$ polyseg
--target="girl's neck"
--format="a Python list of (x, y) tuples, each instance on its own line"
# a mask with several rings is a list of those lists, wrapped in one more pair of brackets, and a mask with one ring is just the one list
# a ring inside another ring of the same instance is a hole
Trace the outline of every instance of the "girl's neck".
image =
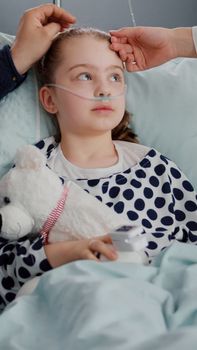
[(97, 136), (86, 138), (73, 136), (69, 136), (63, 137), (60, 144), (64, 157), (73, 164), (79, 167), (84, 168), (103, 168), (112, 166), (118, 162), (118, 155), (114, 145), (111, 138), (111, 135)]

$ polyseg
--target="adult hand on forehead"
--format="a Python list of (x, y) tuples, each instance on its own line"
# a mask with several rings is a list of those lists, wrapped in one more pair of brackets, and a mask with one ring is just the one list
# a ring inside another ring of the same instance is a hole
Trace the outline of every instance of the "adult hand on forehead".
[(65, 28), (67, 28), (75, 22), (75, 17), (71, 14), (63, 9), (56, 6), (52, 4), (46, 4), (28, 10), (24, 13), (20, 20), (15, 40), (11, 48), (12, 57), (16, 68), (20, 74), (24, 74), (35, 62), (43, 56), (50, 46), (52, 41), (54, 37), (57, 33)]
[(125, 63), (127, 70), (131, 72), (140, 71), (154, 67), (164, 63), (169, 60), (179, 56), (186, 56), (190, 57), (195, 54), (195, 51), (192, 39), (192, 33), (191, 28), (179, 28), (171, 29), (156, 27), (126, 27), (116, 31), (110, 31), (111, 37), (112, 35), (110, 48), (119, 53), (120, 57)]

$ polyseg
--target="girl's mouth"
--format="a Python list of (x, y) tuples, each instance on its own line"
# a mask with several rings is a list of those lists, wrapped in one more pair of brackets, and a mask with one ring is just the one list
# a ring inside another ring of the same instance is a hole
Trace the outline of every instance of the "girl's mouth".
[(113, 108), (109, 106), (104, 105), (100, 105), (92, 109), (92, 111), (113, 111)]

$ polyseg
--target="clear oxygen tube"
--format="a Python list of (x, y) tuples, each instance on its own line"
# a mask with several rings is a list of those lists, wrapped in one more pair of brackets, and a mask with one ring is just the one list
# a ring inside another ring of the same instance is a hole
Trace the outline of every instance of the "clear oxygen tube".
[(85, 99), (92, 101), (98, 101), (107, 102), (116, 99), (125, 95), (126, 95), (127, 86), (125, 85), (124, 84), (124, 88), (119, 92), (113, 95), (113, 94), (108, 95), (102, 94), (99, 96), (89, 96), (86, 91), (81, 92), (77, 92), (70, 89), (63, 85), (59, 84), (51, 83), (47, 83), (49, 84), (45, 84), (45, 86), (53, 87), (61, 89), (71, 94), (80, 98)]

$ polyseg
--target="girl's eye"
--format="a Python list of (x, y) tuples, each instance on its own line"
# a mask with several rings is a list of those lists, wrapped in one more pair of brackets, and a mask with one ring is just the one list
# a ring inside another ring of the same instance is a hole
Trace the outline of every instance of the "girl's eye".
[(122, 77), (118, 74), (112, 74), (111, 79), (111, 81), (116, 82), (121, 82), (122, 81)]
[(78, 78), (80, 79), (78, 80), (85, 81), (92, 80), (91, 75), (88, 73), (83, 73), (81, 74), (80, 74)]

